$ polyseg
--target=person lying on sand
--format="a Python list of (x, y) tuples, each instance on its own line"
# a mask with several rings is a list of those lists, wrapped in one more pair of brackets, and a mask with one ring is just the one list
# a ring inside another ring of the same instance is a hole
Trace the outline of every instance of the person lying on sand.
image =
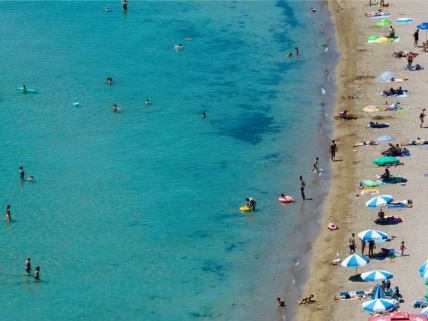
[(341, 295), (337, 296), (337, 295), (334, 296), (334, 300), (338, 300), (355, 299), (362, 299), (367, 297), (366, 295), (352, 294), (354, 295), (347, 294), (345, 295)]
[(420, 145), (424, 145), (428, 144), (428, 140), (425, 140), (418, 137), (418, 138), (412, 140), (401, 144), (403, 146)]
[(406, 58), (410, 55), (412, 55), (414, 59), (418, 54), (418, 53), (409, 52), (405, 51), (397, 51), (399, 52), (395, 52), (391, 55), (395, 58), (401, 59), (402, 58)]
[(357, 147), (371, 145), (378, 145), (378, 143), (376, 141), (372, 140), (365, 142), (360, 142), (353, 145), (353, 147)]
[(296, 302), (300, 305), (304, 304), (308, 304), (316, 302), (314, 299), (314, 295), (312, 294), (308, 295), (310, 296), (305, 297), (298, 301)]

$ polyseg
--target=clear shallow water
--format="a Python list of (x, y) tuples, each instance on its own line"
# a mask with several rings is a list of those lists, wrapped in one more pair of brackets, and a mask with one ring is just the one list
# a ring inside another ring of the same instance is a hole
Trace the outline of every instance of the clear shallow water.
[[(276, 296), (287, 292), (284, 272), (295, 263), (297, 247), (290, 239), (302, 219), (310, 219), (317, 202), (280, 207), (277, 201), (278, 193), (285, 192), (299, 199), (298, 176), (305, 175), (309, 196), (316, 196), (322, 183), (310, 173), (313, 157), (325, 151), (319, 140), (324, 109), (320, 89), (325, 81), (324, 35), (318, 30), (308, 9), (315, 4), (308, 2), (268, 2), (131, 2), (126, 17), (121, 13), (120, 3), (82, 2), (0, 2), (0, 27), (2, 31), (0, 93), (1, 162), (0, 207), (12, 206), (13, 224), (2, 223), (1, 245), (0, 290), (3, 298), (0, 319), (5, 320), (199, 320), (258, 320), (274, 307)], [(38, 285), (24, 273), (23, 262), (30, 255), (34, 266), (40, 265), (42, 280)], [(255, 196), (259, 205), (256, 214), (245, 216), (237, 210), (248, 195)], [(21, 165), (39, 180), (36, 184), (20, 183), (17, 170)], [(16, 88), (24, 83), (41, 91), (35, 95), (17, 93)], [(298, 62), (284, 56), (297, 45), (302, 53)], [(111, 103), (117, 103), (125, 110), (122, 114), (112, 114)], [(115, 84), (110, 88), (103, 83), (106, 76), (112, 76)], [(173, 44), (184, 42), (185, 50), (175, 53)], [(154, 104), (148, 107), (143, 104), (147, 96)], [(108, 14), (102, 10), (106, 4), (113, 9)], [(208, 112), (205, 121), (199, 118), (202, 111)], [(80, 101), (81, 107), (72, 107), (74, 101)]]

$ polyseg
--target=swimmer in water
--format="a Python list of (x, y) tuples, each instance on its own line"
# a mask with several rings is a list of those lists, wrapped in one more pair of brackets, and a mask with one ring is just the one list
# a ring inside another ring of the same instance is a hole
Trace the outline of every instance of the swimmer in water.
[(149, 99), (147, 98), (145, 101), (146, 106), (147, 105), (150, 105), (151, 103)]
[(319, 157), (316, 157), (314, 162), (312, 171), (315, 173), (319, 171)]
[(299, 48), (297, 47), (295, 47), (295, 54), (297, 58), (299, 55)]
[(315, 8), (311, 8), (311, 12), (314, 13), (318, 12), (317, 11), (317, 9)]
[(11, 212), (10, 207), (12, 206), (8, 205), (7, 204), (6, 213), (6, 221), (10, 222), (11, 220)]
[(122, 2), (122, 6), (124, 11), (127, 11), (128, 5), (128, 0), (123, 0)]
[(201, 119), (205, 119), (206, 118), (206, 114), (207, 113), (203, 112), (201, 114)]
[(30, 175), (32, 176), (28, 176), (27, 179), (28, 182), (35, 182), (36, 181), (34, 176)]
[(31, 273), (32, 268), (31, 267), (31, 261), (30, 257), (28, 257), (25, 262), (25, 265), (26, 271), (28, 274)]
[(184, 45), (180, 43), (175, 45), (175, 49), (176, 51), (183, 50), (184, 49)]
[(112, 109), (113, 112), (120, 112), (120, 108), (116, 105), (118, 104), (113, 104)]
[(19, 169), (20, 177), (22, 180), (24, 179), (25, 175), (24, 169), (22, 165)]
[(23, 85), (22, 88), (22, 92), (25, 93), (27, 92), (27, 88), (26, 85)]
[(112, 85), (113, 79), (112, 81), (112, 77), (108, 77), (106, 78), (106, 82), (108, 85)]
[(287, 58), (292, 58), (292, 54), (293, 56), (292, 52), (289, 52), (287, 56)]
[(109, 7), (105, 7), (104, 10), (105, 12), (109, 12), (110, 10), (110, 8)]
[(285, 300), (279, 297), (277, 299), (277, 303), (278, 307), (285, 307)]
[(40, 268), (38, 265), (35, 270), (34, 279), (36, 280), (40, 280)]

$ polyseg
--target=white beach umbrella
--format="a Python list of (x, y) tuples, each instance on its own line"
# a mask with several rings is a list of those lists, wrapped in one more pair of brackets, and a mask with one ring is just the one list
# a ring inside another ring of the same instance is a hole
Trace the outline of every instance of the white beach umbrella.
[(368, 230), (363, 231), (359, 233), (358, 232), (358, 237), (362, 240), (367, 242), (371, 241), (380, 242), (386, 241), (388, 239), (388, 235), (384, 232), (377, 230), (370, 229)]
[(369, 282), (376, 282), (392, 278), (393, 276), (391, 273), (383, 270), (374, 270), (372, 271), (366, 272), (361, 274), (361, 277), (364, 281)]
[(391, 309), (395, 307), (396, 305), (395, 301), (381, 298), (382, 299), (377, 299), (366, 302), (362, 304), (364, 310), (365, 310), (369, 312), (384, 312)]

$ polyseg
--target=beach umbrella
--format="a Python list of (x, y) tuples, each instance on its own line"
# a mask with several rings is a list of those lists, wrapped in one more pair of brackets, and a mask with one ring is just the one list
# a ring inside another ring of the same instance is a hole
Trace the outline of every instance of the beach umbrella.
[(389, 156), (385, 156), (387, 157), (381, 157), (376, 159), (372, 161), (373, 164), (381, 166), (398, 164), (400, 161), (398, 158)]
[(377, 284), (377, 285), (373, 291), (372, 295), (372, 299), (378, 299), (385, 298), (386, 295), (383, 288), (380, 284)]
[(370, 312), (384, 312), (391, 309), (395, 307), (395, 302), (392, 300), (384, 299), (380, 298), (382, 299), (377, 299), (366, 302), (362, 304), (364, 310)]
[(382, 195), (374, 197), (365, 203), (368, 208), (373, 208), (386, 206), (389, 203), (393, 201), (393, 197), (390, 195)]
[(383, 270), (375, 270), (367, 272), (361, 274), (361, 278), (365, 281), (368, 282), (376, 282), (388, 279), (390, 279), (394, 276), (391, 273)]
[(357, 268), (360, 267), (367, 265), (369, 262), (369, 258), (356, 254), (352, 254), (342, 261), (341, 264), (344, 267), (355, 267), (356, 269), (356, 275), (357, 273)]
[(428, 307), (425, 308), (420, 311), (420, 314), (427, 316), (428, 316)]
[(422, 23), (418, 25), (417, 24), (417, 29), (424, 30), (426, 31), (426, 40), (427, 38), (428, 22), (424, 22)]
[(378, 82), (387, 82), (394, 78), (396, 78), (397, 74), (391, 71), (386, 71), (382, 73), (377, 79)]
[(421, 277), (428, 268), (428, 260), (427, 260), (420, 266), (419, 271), (419, 272), (421, 275)]
[(428, 269), (424, 270), (422, 273), (421, 271), (421, 275), (424, 279), (428, 279)]
[(383, 136), (379, 136), (376, 140), (378, 142), (383, 142), (396, 140), (394, 139), (396, 138), (390, 135), (381, 135)]
[(371, 241), (380, 242), (384, 241), (388, 239), (388, 235), (385, 233), (381, 231), (377, 230), (366, 230), (359, 233), (358, 232), (358, 237), (362, 240), (367, 242)]
[(376, 24), (376, 26), (381, 26), (379, 27), (387, 26), (392, 24), (392, 21), (387, 19), (381, 19), (383, 20), (379, 20)]

